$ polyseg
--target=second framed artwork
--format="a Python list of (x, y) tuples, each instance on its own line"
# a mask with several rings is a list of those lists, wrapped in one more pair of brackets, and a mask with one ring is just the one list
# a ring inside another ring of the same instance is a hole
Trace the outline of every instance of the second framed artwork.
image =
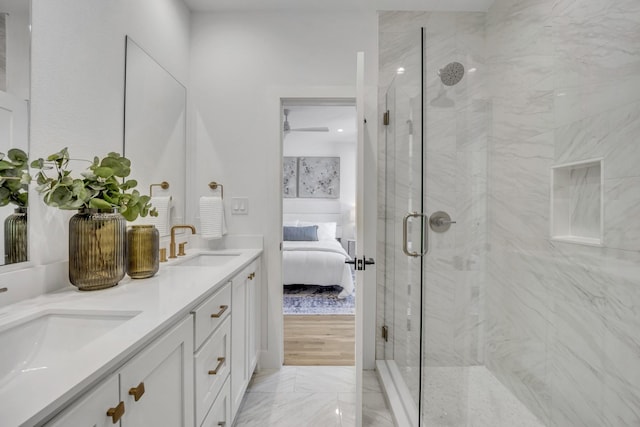
[(340, 157), (284, 157), (283, 162), (283, 197), (288, 198), (313, 198), (336, 199), (340, 198)]

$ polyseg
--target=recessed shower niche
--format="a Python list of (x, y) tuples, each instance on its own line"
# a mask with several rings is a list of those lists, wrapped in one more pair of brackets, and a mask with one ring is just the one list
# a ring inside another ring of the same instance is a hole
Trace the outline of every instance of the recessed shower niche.
[(603, 166), (602, 159), (593, 159), (584, 161), (554, 166), (551, 170), (551, 238), (555, 240), (588, 245), (602, 246), (603, 226)]

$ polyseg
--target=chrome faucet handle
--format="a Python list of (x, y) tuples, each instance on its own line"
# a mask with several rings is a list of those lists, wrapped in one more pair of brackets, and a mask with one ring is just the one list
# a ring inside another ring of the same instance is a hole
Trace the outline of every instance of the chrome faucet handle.
[(439, 211), (432, 214), (430, 219), (429, 224), (432, 230), (439, 233), (445, 232), (450, 229), (451, 224), (456, 224), (456, 221), (451, 220), (451, 217), (447, 213), (442, 211)]

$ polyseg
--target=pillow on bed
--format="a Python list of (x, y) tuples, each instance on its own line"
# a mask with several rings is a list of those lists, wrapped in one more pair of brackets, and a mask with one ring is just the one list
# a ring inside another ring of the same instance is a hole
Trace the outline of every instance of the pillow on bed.
[(304, 222), (301, 221), (297, 224), (300, 226), (307, 226), (316, 225), (318, 228), (317, 232), (318, 240), (336, 240), (336, 234), (337, 222), (320, 222), (316, 223)]
[(283, 241), (318, 241), (318, 228), (317, 224), (312, 226), (300, 226), (302, 227), (284, 226), (283, 229)]

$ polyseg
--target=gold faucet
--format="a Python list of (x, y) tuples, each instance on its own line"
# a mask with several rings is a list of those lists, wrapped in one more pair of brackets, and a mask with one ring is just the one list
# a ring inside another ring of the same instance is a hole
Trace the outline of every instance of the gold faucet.
[(192, 233), (192, 234), (196, 234), (196, 230), (194, 226), (190, 225), (175, 225), (171, 227), (171, 229), (170, 252), (170, 254), (169, 258), (174, 259), (172, 258), (177, 258), (176, 253), (176, 251), (175, 230), (178, 229), (184, 228), (191, 229)]

